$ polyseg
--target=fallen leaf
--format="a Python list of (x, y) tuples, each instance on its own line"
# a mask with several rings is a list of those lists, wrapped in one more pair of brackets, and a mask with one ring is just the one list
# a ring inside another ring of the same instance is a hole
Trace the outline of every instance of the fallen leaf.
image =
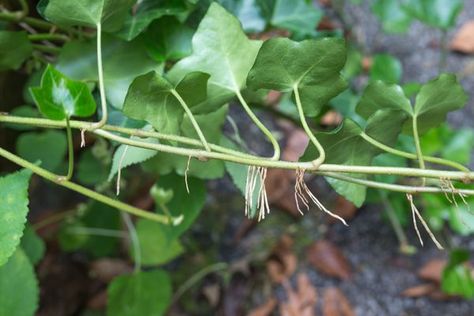
[(267, 261), (267, 272), (269, 273), (271, 280), (275, 283), (281, 283), (289, 278), (293, 274), (297, 267), (297, 258), (292, 250), (293, 240), (287, 235), (283, 235), (279, 241), (273, 249)]
[(427, 284), (422, 284), (405, 289), (401, 294), (402, 296), (414, 298), (422, 297), (427, 296), (434, 292), (438, 287), (436, 284), (430, 283), (425, 283)]
[(373, 62), (373, 61), (372, 57), (364, 56), (362, 60), (362, 69), (366, 72), (367, 72), (371, 69)]
[(338, 278), (343, 280), (347, 280), (351, 278), (352, 274), (352, 270), (350, 265), (348, 261), (344, 255), (339, 248), (330, 242), (325, 240), (318, 240), (310, 246), (307, 252), (307, 257), (309, 262), (319, 271), (329, 276)]
[(464, 24), (456, 34), (450, 45), (451, 50), (463, 53), (470, 54), (474, 54), (474, 21), (469, 21)]
[(297, 217), (301, 216), (297, 208), (296, 203), (294, 196), (294, 172), (288, 170), (278, 169), (270, 169), (267, 171), (267, 175), (265, 183), (265, 187), (268, 195), (268, 199), (270, 204), (279, 208), (289, 213), (293, 216)]
[(298, 161), (305, 151), (307, 147), (309, 139), (306, 133), (302, 129), (298, 128), (294, 128), (288, 132), (286, 145), (283, 151), (282, 156), (284, 160), (291, 161)]
[(277, 105), (279, 102), (281, 98), (282, 94), (280, 91), (272, 90), (271, 89), (267, 95), (266, 102), (267, 105), (272, 106)]
[[(324, 16), (317, 26), (317, 30), (320, 31), (332, 31), (336, 29), (337, 27), (334, 22), (330, 19), (328, 17)], [(321, 4), (325, 6), (330, 6), (327, 4)]]
[(283, 316), (315, 316), (315, 307), (317, 303), (317, 291), (315, 287), (313, 287), (307, 275), (305, 274), (299, 274), (297, 278), (297, 291), (293, 290), (288, 280), (283, 281), (283, 285), (287, 294), (287, 301), (280, 304), (280, 314)]
[(95, 278), (105, 283), (108, 283), (117, 276), (128, 273), (132, 272), (132, 268), (128, 264), (128, 263), (124, 261), (119, 259), (103, 258), (104, 259), (99, 259), (95, 261), (90, 264), (89, 275), (93, 278)]
[(335, 111), (328, 111), (328, 112), (324, 114), (320, 121), (321, 125), (326, 126), (337, 126), (341, 124), (343, 119), (342, 115), (339, 113)]
[(211, 284), (203, 287), (202, 291), (204, 295), (207, 299), (209, 303), (212, 307), (216, 307), (218, 304), (220, 300), (221, 288), (219, 284)]
[(351, 305), (346, 297), (339, 289), (334, 287), (329, 288), (325, 289), (323, 296), (323, 305), (322, 309), (323, 313), (323, 316), (356, 316)]
[[(336, 201), (334, 209), (332, 212), (346, 220), (349, 220), (353, 218), (357, 212), (358, 209), (354, 204), (343, 197), (339, 195), (336, 199)], [(331, 216), (327, 216), (327, 221), (331, 224), (338, 223), (341, 221)]]
[(274, 298), (270, 298), (262, 305), (254, 309), (249, 312), (248, 316), (267, 316), (271, 315), (271, 314), (277, 305), (277, 300)]
[(443, 259), (434, 259), (429, 261), (426, 264), (418, 270), (418, 276), (422, 279), (439, 283), (441, 282), (442, 274), (443, 270), (447, 263), (447, 261)]
[(92, 296), (87, 302), (87, 307), (93, 310), (103, 310), (106, 308), (107, 304), (107, 298), (108, 298), (106, 289), (105, 289)]

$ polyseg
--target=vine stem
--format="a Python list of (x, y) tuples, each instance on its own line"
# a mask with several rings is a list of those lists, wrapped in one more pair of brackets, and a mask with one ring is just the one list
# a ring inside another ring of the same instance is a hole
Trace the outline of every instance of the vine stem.
[(46, 33), (42, 34), (34, 34), (28, 35), (28, 39), (31, 41), (62, 41), (64, 42), (69, 40), (69, 39), (66, 35), (60, 34), (55, 34)]
[(271, 143), (273, 147), (274, 151), (274, 154), (271, 159), (276, 161), (280, 159), (281, 150), (277, 140), (276, 140), (272, 134), (258, 118), (253, 112), (241, 94), (240, 90), (236, 88), (235, 91), (237, 97), (239, 101), (244, 108), (246, 112), (252, 120), (257, 126), (265, 135)]
[(68, 172), (65, 178), (65, 180), (69, 180), (72, 178), (74, 170), (74, 153), (73, 140), (69, 117), (66, 116), (66, 131), (67, 135), (68, 153)]
[(168, 217), (143, 210), (106, 196), (67, 180), (63, 180), (56, 175), (0, 147), (0, 156), (22, 167), (30, 170), (37, 175), (66, 188), (115, 208), (131, 214), (165, 224), (179, 224), (179, 219), (174, 218), (170, 221)]
[(60, 52), (60, 48), (53, 46), (49, 46), (38, 44), (32, 44), (32, 47), (37, 50), (45, 53), (56, 54)]
[[(386, 145), (380, 142), (368, 135), (364, 132), (361, 132), (360, 136), (368, 142), (373, 145), (389, 153), (402, 157), (409, 159), (418, 160), (418, 155), (396, 149)], [(436, 157), (428, 156), (423, 156), (425, 161), (435, 163), (441, 165), (449, 166), (460, 170), (469, 173), (470, 169), (456, 162)]]
[[(426, 169), (424, 160), (421, 148), (420, 140), (418, 132), (417, 120), (417, 116), (413, 114), (412, 123), (414, 140), (417, 154), (417, 156), (419, 163), (420, 169)], [(426, 179), (422, 177), (422, 185), (424, 186), (426, 183)]]
[(97, 122), (92, 124), (90, 128), (92, 130), (96, 129), (101, 128), (106, 124), (108, 117), (107, 105), (105, 91), (105, 87), (103, 70), (102, 53), (102, 28), (101, 23), (97, 23), (96, 28), (97, 26), (97, 59), (98, 71), (99, 87), (99, 91), (101, 103), (102, 115), (101, 119)]
[(325, 151), (308, 125), (305, 117), (300, 97), (298, 89), (298, 85), (294, 85), (293, 90), (295, 97), (297, 107), (301, 123), (306, 133), (309, 137), (310, 141), (315, 145), (319, 153), (319, 157), (315, 160), (313, 160), (313, 164), (316, 169), (325, 161)]
[(189, 108), (186, 103), (175, 89), (171, 89), (171, 92), (173, 95), (178, 101), (183, 108), (191, 122), (194, 128), (206, 151), (210, 152), (211, 150), (205, 137), (202, 131), (193, 114)]
[(141, 249), (139, 240), (137, 232), (131, 217), (128, 213), (122, 212), (121, 211), (122, 218), (126, 226), (129, 233), (131, 243), (133, 248), (134, 254), (134, 260), (135, 264), (134, 268), (134, 272), (137, 273), (141, 271), (142, 264), (141, 261), (142, 261), (141, 256)]

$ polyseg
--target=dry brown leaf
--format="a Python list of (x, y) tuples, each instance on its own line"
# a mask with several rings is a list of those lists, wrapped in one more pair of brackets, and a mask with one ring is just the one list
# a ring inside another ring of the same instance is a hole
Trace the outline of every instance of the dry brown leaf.
[(306, 133), (302, 129), (294, 128), (290, 130), (289, 129), (288, 133), (286, 145), (283, 151), (282, 156), (284, 160), (291, 161), (298, 161), (305, 151), (308, 144), (309, 139)]
[(373, 62), (373, 61), (372, 57), (364, 56), (362, 60), (362, 69), (366, 72), (367, 72), (371, 69)]
[(267, 270), (270, 276), (271, 280), (275, 283), (281, 283), (289, 278), (293, 274), (297, 267), (297, 258), (292, 250), (293, 240), (288, 236), (284, 234), (279, 241), (272, 251), (270, 256), (267, 262)]
[(447, 263), (447, 261), (443, 259), (433, 259), (428, 262), (422, 267), (418, 270), (418, 276), (423, 279), (428, 281), (432, 281), (438, 283), (442, 282), (441, 281), (442, 276), (442, 272)]
[(99, 259), (91, 263), (90, 266), (89, 273), (92, 278), (96, 278), (105, 283), (108, 283), (117, 276), (124, 274), (128, 274), (128, 273), (132, 272), (132, 267), (128, 263), (124, 261), (119, 259), (103, 258), (104, 259)]
[(212, 284), (204, 286), (202, 292), (212, 307), (216, 307), (218, 304), (220, 300), (221, 288), (219, 284)]
[(287, 301), (280, 304), (280, 314), (283, 316), (315, 316), (315, 307), (317, 303), (317, 291), (315, 287), (313, 287), (307, 275), (305, 274), (299, 274), (297, 278), (297, 291), (293, 290), (288, 280), (282, 283), (287, 294)]
[(323, 296), (323, 305), (322, 309), (323, 313), (323, 316), (356, 316), (351, 305), (346, 297), (339, 289), (334, 287), (329, 288), (325, 289)]
[(320, 123), (324, 126), (337, 126), (341, 124), (343, 119), (342, 115), (339, 113), (335, 111), (329, 111), (321, 118)]
[(325, 240), (317, 240), (313, 245), (309, 247), (307, 257), (309, 262), (319, 271), (329, 276), (338, 278), (344, 280), (350, 279), (352, 275), (352, 270), (350, 265), (348, 261), (344, 255), (339, 248), (330, 242)]
[(468, 54), (474, 54), (474, 21), (469, 21), (464, 24), (456, 34), (450, 45), (451, 50), (460, 52)]
[(249, 312), (248, 316), (269, 316), (277, 306), (277, 300), (274, 298), (270, 298), (262, 305), (254, 309)]
[[(354, 204), (343, 197), (339, 195), (336, 199), (336, 203), (334, 208), (333, 213), (342, 217), (343, 219), (348, 220), (352, 219), (355, 215), (356, 214), (358, 209)], [(335, 223), (339, 223), (340, 221), (333, 217), (329, 216), (328, 218), (327, 216), (327, 221), (331, 224)]]
[(269, 169), (266, 176), (265, 186), (268, 196), (269, 203), (287, 212), (296, 217), (299, 217), (300, 215), (295, 202), (293, 189), (294, 185), (294, 172), (288, 170), (278, 169)]
[(402, 296), (415, 298), (427, 296), (434, 292), (438, 287), (436, 284), (432, 283), (425, 283), (427, 284), (422, 284), (405, 289), (401, 294)]

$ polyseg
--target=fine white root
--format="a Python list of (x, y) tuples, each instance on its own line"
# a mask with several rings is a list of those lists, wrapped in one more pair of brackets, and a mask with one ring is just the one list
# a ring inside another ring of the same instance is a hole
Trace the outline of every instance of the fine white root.
[(80, 133), (81, 137), (81, 139), (80, 148), (84, 148), (86, 146), (85, 135), (86, 130), (85, 129), (81, 129)]
[(117, 176), (116, 185), (116, 195), (119, 196), (120, 192), (121, 173), (123, 161), (127, 153), (129, 147), (130, 146), (126, 145), (122, 154), (119, 161)]
[(189, 156), (188, 159), (187, 163), (187, 167), (186, 167), (184, 175), (185, 181), (185, 186), (188, 194), (190, 194), (190, 191), (188, 181), (188, 174), (190, 167), (190, 161), (191, 163), (192, 156)]
[(259, 180), (259, 187), (257, 191), (257, 204), (256, 206), (258, 210), (258, 222), (265, 218), (265, 215), (270, 213), (270, 210), (267, 193), (265, 187), (265, 182), (267, 174), (267, 168), (261, 167), (249, 166), (247, 174), (245, 193), (245, 215), (250, 217), (250, 212), (253, 207), (253, 198), (257, 187), (257, 183)]
[(413, 197), (412, 195), (407, 193), (406, 196), (410, 204), (412, 212), (412, 217), (415, 229), (418, 237), (422, 246), (424, 245), (421, 235), (418, 229), (416, 221), (416, 217), (419, 217), (418, 218), (422, 224), (432, 240), (434, 242), (438, 249), (444, 249), (442, 246), (437, 240), (429, 227), (421, 215), (419, 211), (415, 205), (413, 201)]
[[(461, 199), (463, 203), (466, 207), (469, 212), (471, 212), (470, 206), (467, 202), (466, 199), (466, 195), (462, 193), (457, 189), (454, 186), (452, 182), (448, 179), (444, 178), (440, 178), (440, 186), (444, 193), (446, 198), (450, 203), (454, 203), (457, 208), (458, 206), (457, 200), (456, 198), (456, 194)], [(451, 197), (450, 199), (448, 193), (451, 193)]]
[(332, 217), (337, 219), (342, 222), (346, 226), (348, 226), (347, 222), (341, 217), (333, 213), (326, 208), (316, 197), (310, 190), (307, 185), (304, 181), (304, 175), (305, 171), (301, 169), (296, 169), (296, 173), (295, 196), (298, 209), (301, 214), (302, 212), (299, 207), (298, 198), (300, 198), (304, 205), (309, 209), (309, 202), (307, 196), (319, 209), (327, 214)]

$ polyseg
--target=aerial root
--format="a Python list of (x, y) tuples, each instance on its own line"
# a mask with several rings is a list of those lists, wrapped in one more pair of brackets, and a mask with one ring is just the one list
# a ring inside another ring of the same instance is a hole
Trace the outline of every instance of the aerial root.
[[(460, 197), (463, 203), (466, 207), (468, 211), (472, 213), (470, 206), (465, 199), (466, 195), (460, 192), (454, 186), (452, 182), (448, 179), (444, 178), (440, 178), (440, 187), (443, 191), (446, 198), (450, 203), (455, 205), (454, 211), (455, 211), (458, 218), (464, 226), (465, 226), (470, 229), (471, 228), (469, 224), (463, 219), (459, 212), (459, 208), (456, 197), (456, 194)], [(450, 198), (448, 193), (452, 194)]]
[(253, 207), (253, 199), (254, 193), (257, 187), (257, 183), (259, 180), (259, 185), (257, 198), (258, 220), (259, 221), (265, 218), (265, 215), (270, 213), (270, 209), (268, 200), (268, 196), (265, 187), (265, 182), (267, 175), (267, 168), (263, 167), (249, 166), (248, 168), (245, 191), (245, 215), (249, 217), (250, 212)]
[(422, 224), (432, 240), (434, 242), (438, 249), (444, 249), (442, 246), (437, 240), (427, 224), (421, 215), (419, 211), (415, 205), (413, 201), (413, 196), (407, 192), (406, 197), (410, 204), (412, 212), (412, 217), (415, 230), (422, 246), (424, 245), (421, 235), (417, 226), (416, 219), (417, 216), (418, 218)]
[(116, 184), (116, 195), (119, 196), (120, 192), (121, 173), (123, 161), (127, 153), (129, 146), (127, 145), (126, 144), (123, 152), (120, 158), (118, 168)]
[(86, 129), (81, 129), (80, 133), (81, 137), (81, 139), (80, 148), (84, 148), (86, 146), (85, 135)]
[(337, 219), (342, 222), (345, 226), (349, 226), (344, 219), (328, 210), (316, 197), (310, 190), (304, 180), (305, 169), (297, 169), (296, 172), (295, 195), (295, 198), (298, 210), (302, 215), (303, 213), (299, 206), (299, 199), (306, 207), (309, 211), (309, 199), (322, 211), (326, 213), (332, 217)]
[(188, 181), (188, 173), (190, 168), (190, 164), (192, 157), (193, 156), (189, 156), (188, 159), (187, 164), (184, 175), (185, 181), (185, 185), (187, 193), (190, 194), (190, 191)]

